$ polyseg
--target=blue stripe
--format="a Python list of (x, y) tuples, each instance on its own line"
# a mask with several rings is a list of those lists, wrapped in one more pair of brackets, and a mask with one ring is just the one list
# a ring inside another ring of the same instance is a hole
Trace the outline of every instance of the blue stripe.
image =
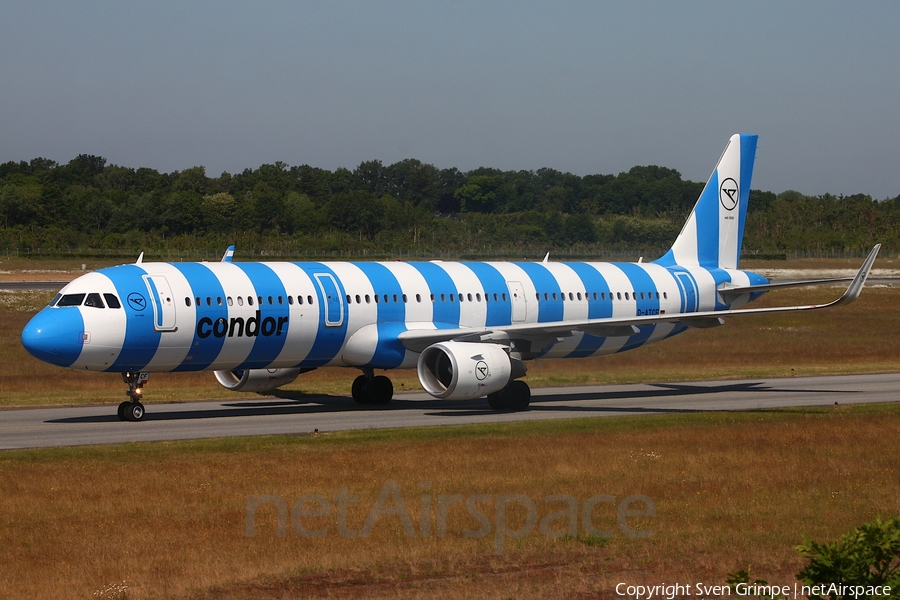
[(749, 200), (750, 189), (758, 136), (754, 135), (741, 135), (741, 139), (740, 192), (739, 221), (737, 251), (737, 264), (739, 265)]
[[(258, 297), (262, 297), (262, 302), (258, 300), (259, 322), (253, 347), (244, 362), (239, 367), (245, 369), (266, 368), (277, 358), (283, 349), (290, 325), (289, 320), (278, 335), (278, 321), (289, 317), (289, 308), (283, 283), (271, 268), (261, 263), (233, 263), (249, 277)], [(283, 304), (277, 303), (280, 296), (283, 300)], [(265, 335), (266, 331), (271, 331), (270, 335)], [(268, 302), (271, 296), (272, 302)]]
[[(534, 285), (537, 292), (540, 296), (538, 303), (538, 322), (554, 322), (563, 320), (564, 306), (558, 281), (546, 267), (538, 263), (514, 263), (525, 271)], [(549, 300), (544, 300), (544, 293), (548, 294)], [(553, 301), (554, 292), (558, 299)]]
[(322, 263), (296, 263), (309, 277), (316, 294), (319, 316), (315, 341), (307, 357), (298, 366), (321, 366), (327, 364), (337, 356), (343, 345), (347, 330), (347, 314), (340, 326), (325, 326), (325, 299), (319, 286), (314, 277), (318, 273), (327, 273), (333, 276), (339, 288), (340, 299), (347, 294), (340, 280), (333, 271)]
[(148, 365), (158, 349), (161, 335), (153, 326), (153, 311), (149, 301), (145, 301), (143, 309), (136, 309), (134, 303), (128, 301), (129, 295), (135, 294), (145, 298), (147, 294), (147, 287), (142, 276), (147, 272), (135, 265), (125, 265), (100, 271), (112, 281), (120, 298), (126, 315), (126, 330), (122, 350), (114, 363), (105, 370), (114, 372), (139, 371)]
[[(603, 276), (598, 272), (596, 268), (586, 263), (568, 263), (569, 267), (573, 269), (580, 278), (588, 295), (589, 310), (588, 319), (606, 318), (613, 317), (613, 305), (608, 284)], [(579, 358), (591, 356), (600, 348), (606, 338), (585, 334), (574, 351), (570, 353), (566, 358)], [(598, 296), (596, 300), (592, 297), (595, 292)]]
[[(194, 329), (194, 335), (190, 350), (184, 362), (173, 370), (178, 371), (195, 371), (204, 370), (212, 364), (221, 352), (226, 338), (212, 335), (202, 338), (198, 334), (198, 325), (201, 319), (208, 318), (213, 324), (220, 319), (228, 320), (228, 311), (224, 301), (225, 294), (219, 279), (203, 263), (173, 263), (174, 268), (181, 272), (187, 280), (192, 290), (192, 297), (199, 297), (204, 301), (196, 306), (196, 321), (192, 325)], [(207, 297), (212, 298), (212, 306), (208, 306), (205, 301)], [(221, 306), (216, 302), (216, 298), (224, 298)]]
[(431, 294), (435, 296), (433, 304), (433, 321), (437, 328), (455, 328), (459, 326), (460, 318), (460, 305), (456, 302), (441, 302), (440, 293), (455, 293), (455, 285), (449, 274), (437, 264), (428, 262), (412, 262), (407, 263), (419, 271), (425, 279)]
[[(378, 339), (375, 352), (368, 366), (375, 368), (396, 368), (402, 363), (405, 353), (405, 349), (399, 341), (399, 334), (407, 329), (405, 325), (405, 319), (406, 307), (402, 300), (403, 291), (396, 277), (388, 268), (380, 263), (352, 263), (360, 269), (371, 282), (374, 292), (379, 299), (376, 305)], [(388, 302), (385, 301), (384, 295), (388, 295)]]
[[(656, 299), (655, 294), (657, 290), (655, 283), (652, 278), (641, 266), (631, 263), (616, 263), (615, 266), (621, 269), (629, 279), (636, 302), (636, 316), (654, 315), (659, 313), (660, 302)], [(656, 328), (655, 324), (646, 326), (639, 326), (640, 332), (630, 337), (626, 343), (618, 352), (621, 352), (636, 348), (644, 344)], [(645, 298), (640, 298), (643, 292)]]
[[(508, 292), (505, 278), (495, 267), (483, 262), (475, 263), (462, 263), (474, 273), (481, 283), (485, 297), (495, 293), (500, 294), (504, 289)], [(507, 302), (486, 300), (486, 327), (511, 324), (512, 315), (511, 306), (511, 298), (507, 294)]]
[(719, 175), (717, 169), (712, 175), (696, 205), (695, 210), (697, 222), (697, 244), (699, 265), (707, 267), (717, 267), (719, 258)]

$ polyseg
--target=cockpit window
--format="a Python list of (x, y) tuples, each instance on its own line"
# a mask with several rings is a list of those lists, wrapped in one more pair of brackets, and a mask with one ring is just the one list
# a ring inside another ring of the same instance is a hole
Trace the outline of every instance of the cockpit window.
[(117, 297), (114, 294), (106, 293), (103, 296), (106, 301), (107, 306), (112, 309), (118, 309), (122, 307)]
[(48, 306), (52, 307), (56, 305), (57, 301), (58, 302), (62, 295), (61, 294), (57, 294), (50, 302)]
[(56, 305), (57, 307), (74, 306), (80, 306), (84, 299), (86, 294), (83, 293), (79, 294), (67, 294), (62, 296), (59, 300)]
[(101, 308), (105, 308), (103, 301), (99, 293), (89, 293), (84, 303), (84, 306), (89, 307)]

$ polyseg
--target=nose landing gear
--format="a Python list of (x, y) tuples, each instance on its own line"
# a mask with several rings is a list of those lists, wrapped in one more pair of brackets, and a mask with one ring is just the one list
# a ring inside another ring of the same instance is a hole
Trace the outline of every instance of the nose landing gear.
[(117, 413), (120, 420), (127, 421), (141, 421), (146, 413), (143, 405), (140, 401), (143, 393), (143, 387), (147, 382), (149, 378), (149, 373), (145, 372), (122, 372), (123, 380), (130, 389), (125, 394), (131, 399), (121, 403), (118, 407)]

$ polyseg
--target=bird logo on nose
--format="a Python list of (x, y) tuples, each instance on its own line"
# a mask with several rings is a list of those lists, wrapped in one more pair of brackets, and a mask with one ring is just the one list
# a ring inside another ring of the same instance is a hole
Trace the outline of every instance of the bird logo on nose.
[(134, 292), (129, 294), (127, 298), (127, 302), (132, 309), (136, 311), (143, 311), (146, 307), (146, 299), (139, 293)]

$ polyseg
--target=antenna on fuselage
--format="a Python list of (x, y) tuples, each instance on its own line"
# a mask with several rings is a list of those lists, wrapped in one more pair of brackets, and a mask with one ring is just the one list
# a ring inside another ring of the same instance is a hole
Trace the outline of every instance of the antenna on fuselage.
[(144, 255), (144, 251), (143, 253), (142, 251), (137, 259), (135, 264), (139, 265), (142, 264), (143, 259)]
[(542, 262), (543, 263), (545, 264), (548, 263), (550, 252), (548, 251), (545, 256)]

